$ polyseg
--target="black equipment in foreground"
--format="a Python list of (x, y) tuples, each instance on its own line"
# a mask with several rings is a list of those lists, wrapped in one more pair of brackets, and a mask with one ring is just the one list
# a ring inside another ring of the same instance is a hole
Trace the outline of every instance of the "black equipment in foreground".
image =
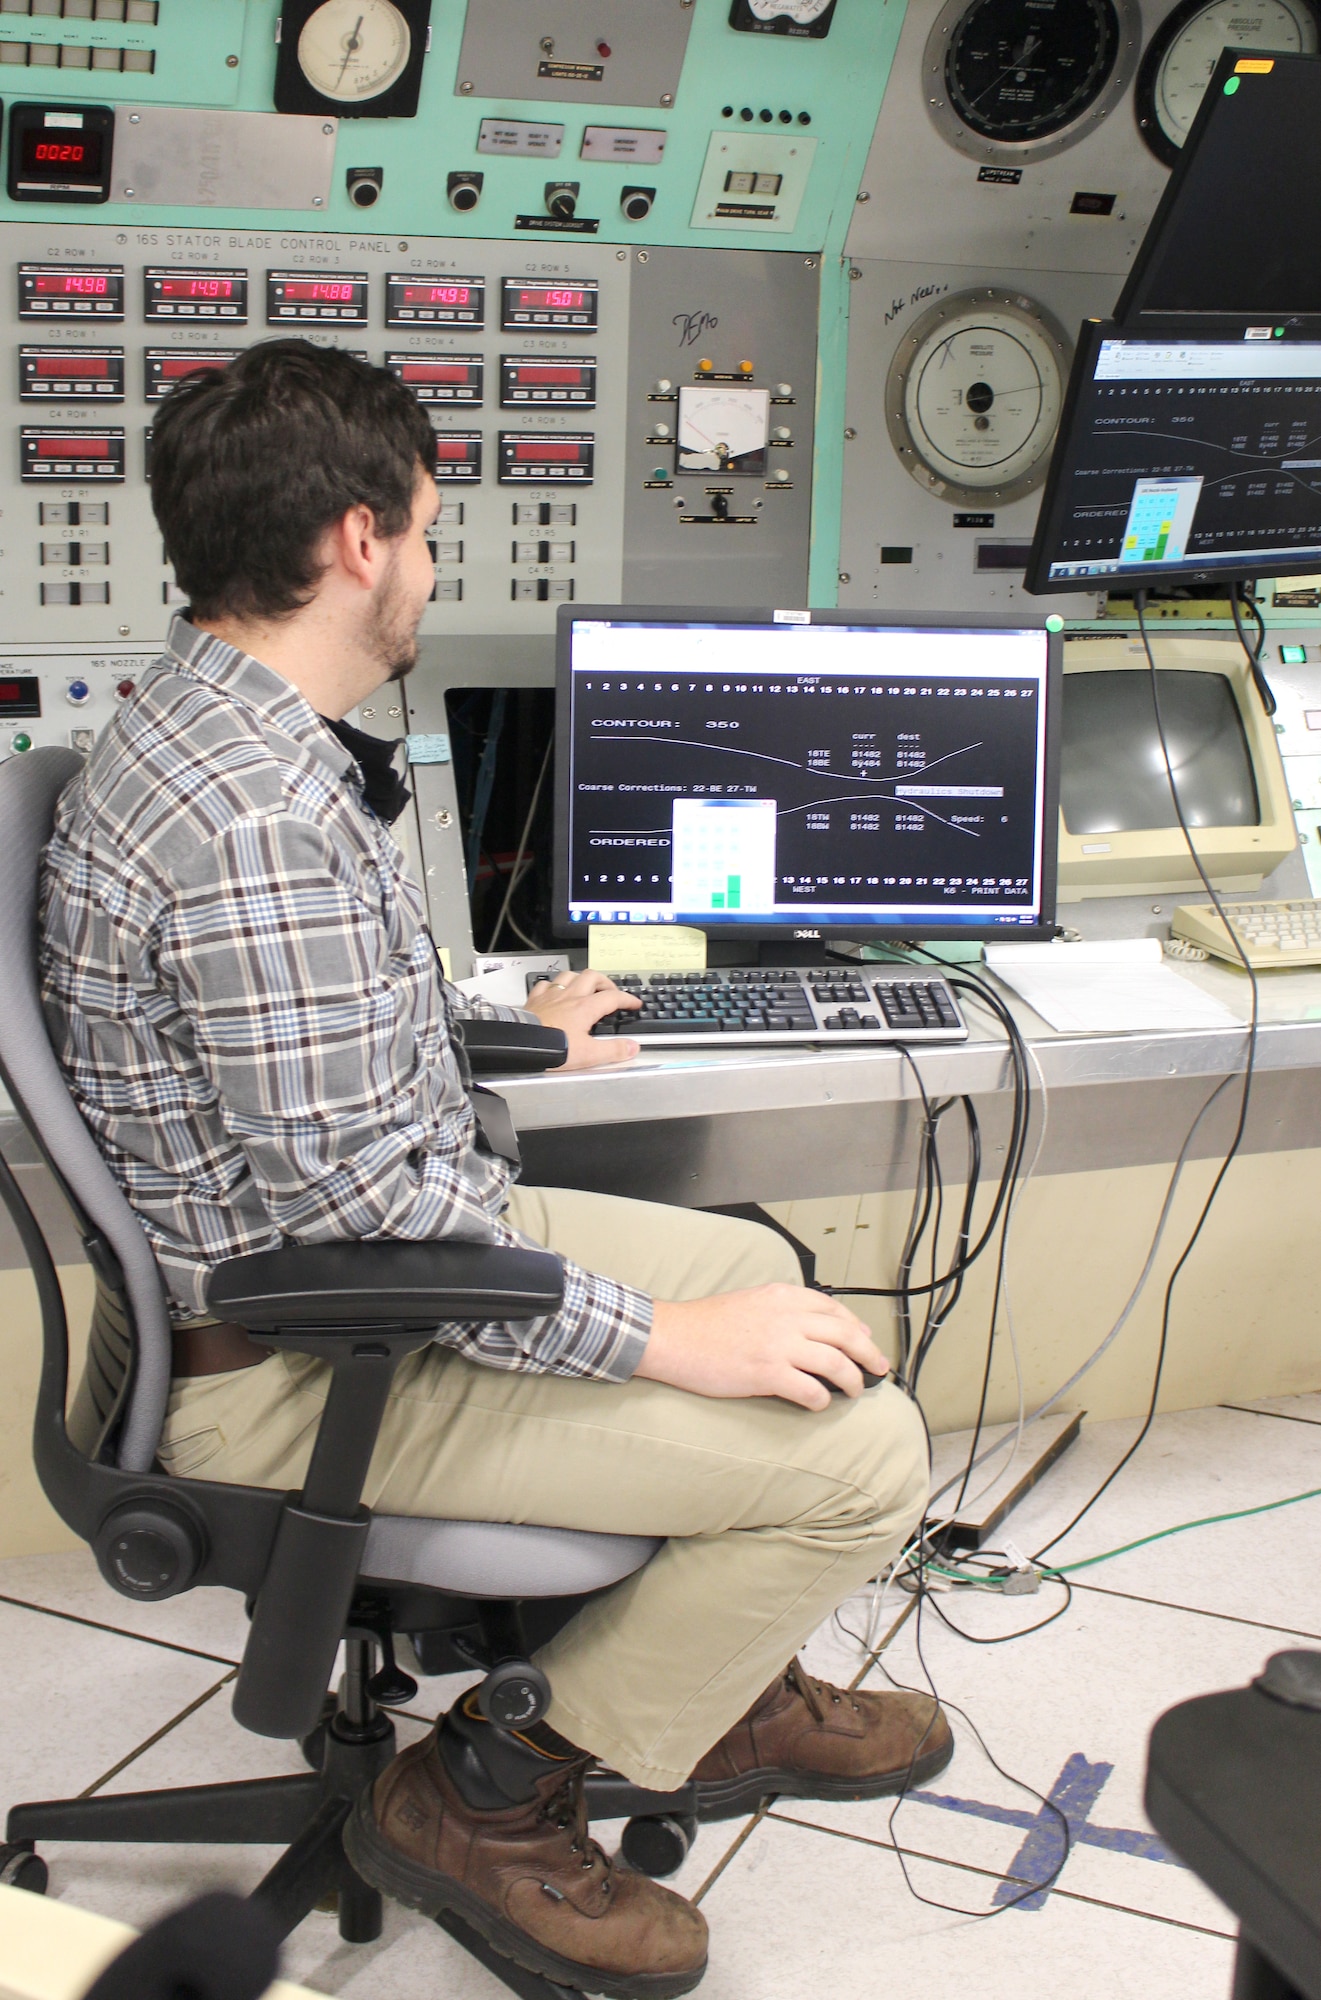
[(1251, 1686), (1183, 1702), (1158, 1719), (1150, 1739), (1145, 1798), (1147, 1814), (1162, 1837), (1239, 1919), (1240, 1931), (1233, 2000), (1321, 2000), (1321, 1660), (1316, 1650), (1277, 1652)]

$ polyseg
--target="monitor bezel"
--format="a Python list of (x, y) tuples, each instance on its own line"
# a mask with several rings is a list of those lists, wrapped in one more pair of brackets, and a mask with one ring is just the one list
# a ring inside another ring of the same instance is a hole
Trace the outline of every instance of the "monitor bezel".
[[(1047, 637), (1041, 861), (1041, 906), (1037, 922), (1020, 926), (994, 922), (946, 924), (931, 920), (815, 925), (794, 922), (722, 924), (707, 936), (725, 948), (745, 942), (799, 947), (806, 943), (879, 943), (905, 940), (1026, 942), (1048, 940), (1056, 936), (1057, 858), (1059, 827), (1059, 748), (1063, 663), (1063, 621), (1053, 630), (1048, 613), (945, 618), (928, 612), (872, 613), (835, 609), (740, 607), (594, 605), (573, 603), (559, 606), (556, 633), (556, 718), (553, 873), (553, 920), (556, 937), (583, 942), (591, 926), (573, 922), (569, 916), (570, 694), (573, 624), (582, 621), (781, 627), (789, 623), (887, 629), (981, 631), (1041, 630)], [(633, 925), (641, 939), (653, 925)]]
[[(1235, 584), (1251, 583), (1259, 576), (1315, 575), (1321, 568), (1321, 540), (1312, 552), (1285, 559), (1270, 556), (1246, 566), (1197, 568), (1185, 564), (1147, 565), (1139, 573), (1117, 571), (1111, 576), (1052, 579), (1047, 575), (1051, 551), (1057, 544), (1063, 523), (1068, 453), (1065, 446), (1072, 435), (1079, 406), (1090, 384), (1099, 346), (1107, 337), (1129, 341), (1222, 341), (1243, 337), (1244, 328), (1261, 323), (1245, 315), (1206, 318), (1199, 316), (1153, 319), (1135, 327), (1108, 318), (1087, 320), (1081, 325), (1024, 578), (1024, 587), (1031, 596), (1074, 595), (1083, 590), (1125, 595), (1148, 586), (1175, 583), (1214, 588), (1224, 597)], [(1287, 322), (1291, 336), (1321, 341), (1321, 320)]]

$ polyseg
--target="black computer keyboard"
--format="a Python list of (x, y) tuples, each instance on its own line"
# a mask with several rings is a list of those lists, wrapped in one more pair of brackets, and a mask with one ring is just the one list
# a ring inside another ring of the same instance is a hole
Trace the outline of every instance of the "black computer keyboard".
[(641, 1011), (621, 1011), (602, 1020), (593, 1031), (599, 1036), (631, 1035), (651, 1046), (687, 1046), (711, 1043), (744, 1045), (950, 1041), (967, 1039), (968, 1029), (949, 986), (941, 976), (868, 966), (858, 968), (709, 970), (701, 972), (616, 975), (615, 983), (643, 1000)]

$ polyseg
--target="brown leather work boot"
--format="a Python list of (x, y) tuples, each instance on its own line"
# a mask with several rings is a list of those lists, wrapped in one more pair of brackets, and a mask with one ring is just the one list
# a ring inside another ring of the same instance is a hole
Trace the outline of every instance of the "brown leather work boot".
[(953, 1753), (953, 1737), (944, 1714), (933, 1697), (894, 1690), (845, 1692), (809, 1676), (797, 1659), (702, 1759), (694, 1772), (701, 1820), (720, 1819), (756, 1810), (761, 1800), (770, 1794), (800, 1799), (857, 1800), (897, 1793), (922, 1783), (946, 1767)]
[(358, 1802), (343, 1837), (352, 1867), (372, 1886), (430, 1917), (454, 1911), (504, 1955), (553, 1981), (616, 2000), (670, 2000), (697, 1987), (707, 1964), (707, 1925), (698, 1909), (652, 1879), (617, 1866), (589, 1836), (582, 1778), (591, 1759), (584, 1754), (562, 1762), (544, 1759), (526, 1800), (488, 1809), (469, 1805), (442, 1757), (435, 1733), (403, 1751)]

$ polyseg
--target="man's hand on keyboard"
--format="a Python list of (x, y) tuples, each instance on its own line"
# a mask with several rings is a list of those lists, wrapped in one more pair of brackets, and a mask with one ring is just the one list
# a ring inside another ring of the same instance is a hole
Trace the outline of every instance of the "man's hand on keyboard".
[(640, 1007), (640, 999), (617, 988), (605, 973), (588, 970), (576, 973), (562, 973), (552, 982), (541, 981), (531, 989), (526, 1004), (544, 1026), (562, 1029), (568, 1038), (568, 1054), (563, 1069), (582, 1069), (630, 1060), (639, 1053), (639, 1042), (627, 1037), (593, 1037), (590, 1030), (604, 1017), (621, 1010), (634, 1010)]
[(837, 1300), (823, 1293), (779, 1283), (690, 1302), (655, 1301), (653, 1328), (636, 1374), (713, 1397), (776, 1396), (817, 1412), (831, 1406), (830, 1381), (852, 1398), (864, 1391), (863, 1369), (874, 1375), (888, 1373), (888, 1364), (877, 1348), (867, 1327)]

